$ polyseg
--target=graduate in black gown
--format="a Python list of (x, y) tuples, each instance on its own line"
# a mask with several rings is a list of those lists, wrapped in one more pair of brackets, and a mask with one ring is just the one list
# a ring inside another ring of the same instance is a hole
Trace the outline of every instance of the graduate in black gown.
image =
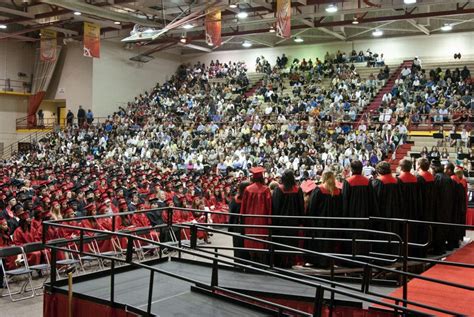
[[(343, 202), (343, 217), (356, 218), (367, 218), (373, 215), (376, 208), (376, 200), (374, 190), (368, 178), (362, 175), (363, 165), (361, 161), (355, 160), (351, 162), (351, 173), (352, 175), (343, 182), (342, 196)], [(351, 228), (370, 229), (369, 221), (347, 221), (345, 224), (346, 227)], [(357, 250), (355, 250), (357, 254), (361, 254), (368, 255), (370, 249), (370, 245), (366, 243), (364, 244), (356, 244)], [(357, 238), (368, 238), (367, 234), (348, 232), (347, 237), (352, 239), (353, 235)], [(347, 254), (352, 253), (352, 243), (344, 243), (343, 252)]]
[[(422, 204), (420, 185), (416, 176), (411, 173), (412, 167), (412, 161), (404, 159), (399, 162), (400, 174), (397, 178), (398, 178), (400, 190), (402, 197), (402, 212), (400, 215), (402, 218), (414, 220), (421, 220)], [(420, 230), (418, 226), (412, 223), (409, 226), (409, 231), (408, 242), (415, 242), (418, 240), (417, 235)], [(415, 247), (409, 247), (409, 254), (415, 256), (421, 256), (421, 248)]]
[[(421, 209), (419, 217), (419, 220), (424, 221), (434, 221), (434, 205), (435, 201), (434, 192), (434, 177), (429, 170), (430, 164), (427, 158), (419, 158), (417, 161), (417, 180), (420, 185), (421, 201)], [(422, 244), (428, 242), (429, 236), (429, 226), (425, 225), (418, 225), (411, 228), (417, 232), (415, 243), (416, 242)], [(420, 256), (426, 256), (427, 250), (431, 247), (429, 246), (424, 249), (420, 249)]]
[[(240, 213), (240, 209), (242, 201), (242, 196), (246, 187), (251, 183), (247, 181), (243, 181), (239, 186), (237, 195), (233, 198), (229, 204), (229, 211), (230, 215), (229, 220), (229, 224), (242, 224)], [(244, 250), (234, 250), (234, 257), (249, 260), (250, 258), (249, 253)], [(244, 242), (242, 238), (233, 236), (233, 246), (236, 248), (244, 248)], [(243, 234), (243, 229), (238, 227), (229, 227), (228, 231), (235, 233)]]
[[(455, 195), (453, 208), (453, 212), (451, 222), (458, 224), (465, 224), (466, 200), (467, 194), (464, 187), (461, 183), (459, 178), (454, 174), (455, 168), (453, 163), (450, 162), (445, 165), (445, 174), (449, 176), (453, 181), (455, 185)], [(460, 240), (462, 240), (464, 236), (464, 230), (460, 230), (460, 229), (452, 226), (449, 230), (447, 248), (449, 250), (459, 247)]]
[[(383, 160), (376, 165), (376, 171), (378, 175), (376, 179), (372, 181), (377, 201), (377, 209), (375, 213), (378, 217), (395, 218), (399, 218), (403, 215), (402, 210), (402, 199), (399, 186), (398, 181), (392, 174), (390, 164)], [(383, 231), (387, 231), (401, 234), (401, 225), (396, 222), (377, 222), (376, 229)], [(392, 254), (399, 249), (396, 247), (389, 247), (378, 244), (375, 249), (385, 253), (388, 251)], [(383, 237), (379, 235), (377, 237), (386, 239), (387, 236)]]
[[(272, 200), (272, 215), (279, 215), (300, 217), (304, 215), (304, 199), (303, 192), (296, 183), (293, 171), (291, 170), (286, 170), (283, 174), (281, 178), (282, 183), (273, 191)], [(288, 268), (296, 264), (296, 257), (292, 255), (275, 254), (274, 261), (275, 266)], [(272, 224), (278, 226), (292, 226), (296, 227), (303, 223), (299, 218), (272, 218)], [(298, 230), (281, 229), (277, 229), (273, 231), (273, 236), (287, 236), (298, 237)], [(279, 238), (273, 238), (274, 242), (285, 244), (297, 247), (299, 246), (299, 239)]]
[[(431, 167), (435, 176), (434, 177), (434, 194), (435, 200), (434, 204), (435, 208), (434, 217), (434, 221), (439, 222), (449, 223), (453, 222), (453, 218), (456, 193), (456, 188), (455, 183), (449, 176), (444, 173), (444, 169), (439, 161), (433, 161)], [(447, 248), (446, 245), (450, 231), (446, 226), (433, 226), (433, 253), (436, 255), (440, 255), (445, 253)]]
[[(322, 184), (317, 187), (313, 192), (308, 209), (308, 216), (319, 217), (342, 217), (342, 197), (341, 190), (336, 187), (336, 181), (334, 173), (330, 171), (325, 171), (322, 176)], [(336, 242), (316, 240), (306, 240), (307, 244), (306, 248), (317, 252), (334, 253), (340, 252), (340, 244)], [(318, 230), (311, 232), (307, 231), (308, 237), (327, 238), (334, 238), (341, 235), (342, 232)], [(318, 257), (313, 257), (308, 261), (315, 266), (325, 268), (329, 266), (329, 258), (317, 256)], [(329, 220), (313, 220), (308, 223), (313, 227), (335, 227), (334, 222), (330, 222)]]

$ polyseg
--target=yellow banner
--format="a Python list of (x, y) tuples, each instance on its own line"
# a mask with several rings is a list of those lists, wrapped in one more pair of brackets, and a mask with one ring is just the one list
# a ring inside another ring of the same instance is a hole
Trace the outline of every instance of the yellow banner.
[(57, 57), (56, 55), (57, 49), (57, 32), (52, 30), (46, 29), (41, 29), (40, 46), (40, 60), (43, 61), (55, 61)]
[(83, 41), (84, 45), (83, 48), (84, 56), (88, 57), (99, 58), (100, 56), (100, 25), (94, 23), (84, 22), (84, 36)]

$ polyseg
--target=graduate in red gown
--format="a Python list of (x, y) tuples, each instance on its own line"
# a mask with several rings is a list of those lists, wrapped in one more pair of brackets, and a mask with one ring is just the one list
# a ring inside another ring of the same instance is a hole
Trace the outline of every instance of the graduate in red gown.
[[(11, 238), (9, 233), (9, 229), (7, 221), (5, 218), (0, 218), (0, 248), (8, 247), (13, 245), (13, 242)], [(4, 265), (7, 270), (10, 270), (16, 268), (16, 262), (15, 264), (16, 256), (11, 256), (4, 259)]]
[[(341, 190), (336, 187), (336, 179), (334, 173), (331, 171), (325, 171), (322, 176), (322, 184), (317, 187), (313, 192), (309, 205), (308, 216), (319, 217), (341, 217), (342, 211), (342, 199)], [(307, 249), (319, 252), (338, 253), (341, 244), (329, 241), (313, 240), (307, 240)], [(307, 237), (330, 238), (334, 238), (341, 234), (338, 232), (330, 232), (328, 231), (318, 230), (315, 232), (306, 231)], [(329, 264), (329, 258), (317, 256), (315, 257), (308, 257), (307, 262), (318, 267), (326, 268)], [(312, 227), (334, 227), (334, 223), (327, 220), (310, 220), (308, 225)]]
[[(304, 200), (303, 191), (297, 186), (293, 171), (291, 170), (286, 170), (281, 177), (282, 183), (274, 191), (272, 197), (272, 215), (300, 217), (304, 215)], [(279, 267), (289, 268), (296, 264), (296, 257), (292, 255), (275, 254), (275, 265)], [(297, 227), (302, 224), (302, 220), (298, 218), (274, 218), (271, 224), (278, 226), (292, 226)], [(280, 229), (275, 229), (272, 235), (281, 236), (298, 236), (298, 231), (296, 230)], [(300, 240), (287, 238), (273, 238), (274, 242), (298, 247)], [(282, 249), (278, 247), (277, 249)]]
[[(246, 188), (243, 195), (240, 213), (243, 215), (271, 215), (272, 211), (272, 199), (270, 190), (265, 184), (263, 173), (266, 171), (263, 167), (254, 167), (249, 170), (253, 173), (252, 181), (253, 183)], [(243, 217), (243, 224), (265, 226), (271, 224), (271, 219), (267, 217)], [(268, 249), (269, 245), (266, 245), (260, 242), (245, 239), (244, 244), (245, 248)], [(264, 228), (245, 228), (244, 233), (247, 235), (251, 234), (268, 235), (268, 229)], [(263, 254), (254, 252), (250, 252), (250, 255), (253, 260), (264, 262)], [(265, 239), (265, 237), (257, 237), (261, 239)]]
[[(27, 212), (24, 211), (18, 215), (20, 219), (19, 223), (19, 227), (14, 231), (13, 238), (13, 243), (16, 245), (21, 246), (27, 243), (37, 242), (41, 241), (41, 236), (39, 231), (31, 227), (31, 218)], [(41, 251), (32, 252), (27, 254), (27, 257), (29, 265), (36, 265), (40, 264), (41, 258)]]
[[(98, 220), (92, 217), (96, 216), (97, 212), (94, 204), (94, 207), (88, 205), (88, 208), (86, 208), (87, 212), (87, 216), (91, 217), (87, 219), (83, 219), (81, 222), (81, 226), (88, 229), (94, 229), (96, 230), (109, 231), (103, 227)], [(99, 248), (101, 252), (105, 252), (113, 250), (112, 244), (110, 239), (99, 241), (98, 242)], [(93, 236), (98, 235), (94, 232), (86, 231), (83, 233), (88, 236)]]

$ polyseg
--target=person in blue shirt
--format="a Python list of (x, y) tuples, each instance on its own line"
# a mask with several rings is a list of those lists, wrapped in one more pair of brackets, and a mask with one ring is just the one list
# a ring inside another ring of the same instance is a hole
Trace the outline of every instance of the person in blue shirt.
[(86, 115), (86, 118), (87, 122), (89, 125), (92, 124), (92, 123), (94, 119), (94, 117), (92, 111), (89, 109)]

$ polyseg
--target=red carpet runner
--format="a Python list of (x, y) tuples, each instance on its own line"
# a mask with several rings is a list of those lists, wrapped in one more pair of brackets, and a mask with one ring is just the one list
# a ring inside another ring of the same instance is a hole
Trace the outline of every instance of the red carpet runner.
[[(467, 316), (474, 316), (474, 292), (472, 291), (461, 289), (417, 279), (408, 282), (408, 298), (409, 300), (461, 313)], [(421, 275), (465, 285), (474, 286), (474, 269), (442, 265), (436, 265)], [(474, 264), (474, 243), (469, 244), (447, 257), (446, 261)], [(419, 311), (423, 311), (438, 316), (449, 316), (413, 306), (408, 306)], [(390, 295), (396, 297), (403, 298), (401, 287)]]

